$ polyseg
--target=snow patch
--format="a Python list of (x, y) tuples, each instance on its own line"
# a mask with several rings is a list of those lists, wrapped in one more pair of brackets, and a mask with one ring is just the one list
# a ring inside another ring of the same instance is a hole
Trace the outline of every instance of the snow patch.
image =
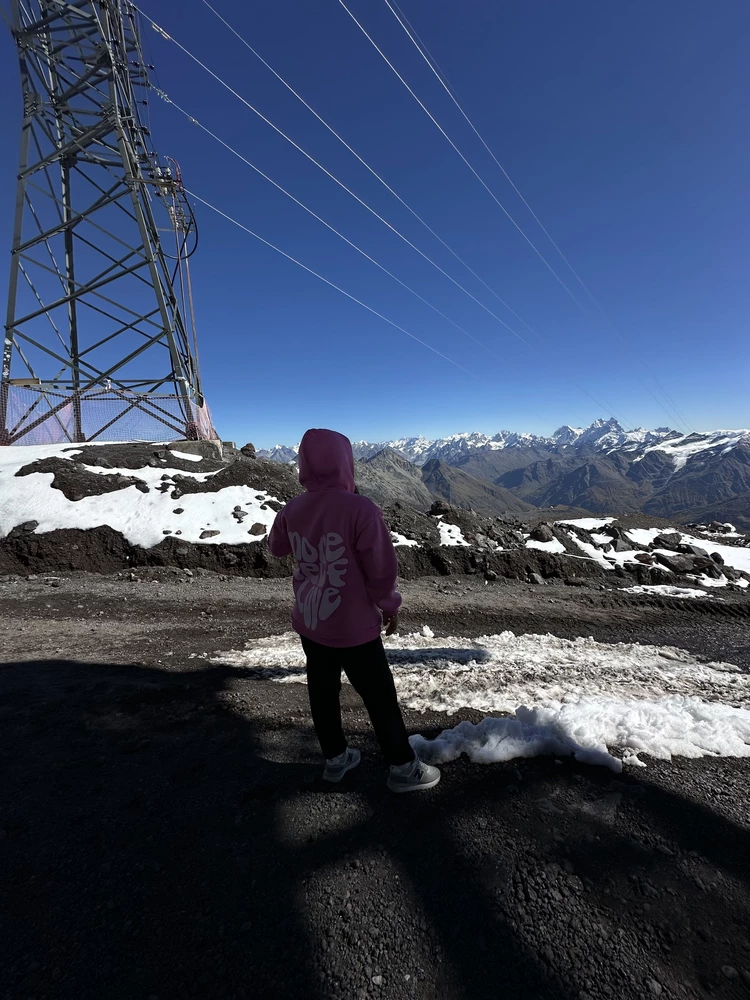
[[(269, 532), (276, 515), (271, 508), (261, 509), (267, 500), (277, 500), (263, 491), (244, 486), (232, 486), (213, 493), (185, 494), (178, 500), (171, 499), (171, 489), (161, 493), (162, 477), (180, 475), (206, 482), (213, 473), (182, 472), (164, 467), (135, 469), (110, 469), (87, 467), (88, 471), (102, 475), (120, 475), (136, 477), (150, 487), (150, 492), (142, 493), (134, 486), (99, 496), (86, 497), (78, 501), (69, 501), (61, 491), (52, 488), (53, 473), (39, 473), (17, 478), (16, 472), (35, 461), (48, 457), (69, 458), (81, 452), (66, 445), (46, 446), (0, 448), (0, 538), (5, 536), (19, 524), (34, 520), (38, 522), (37, 534), (65, 528), (87, 529), (106, 525), (119, 532), (132, 544), (147, 548), (157, 545), (169, 534), (181, 533), (179, 537), (185, 542), (208, 544), (246, 544), (262, 540), (265, 535), (251, 536), (248, 529), (255, 523), (262, 523)], [(232, 515), (235, 505), (247, 513), (242, 525)], [(206, 531), (218, 531), (217, 535), (202, 539), (200, 535)], [(175, 509), (181, 509), (183, 514), (174, 514)]]
[(709, 596), (705, 591), (668, 585), (661, 584), (657, 585), (641, 585), (623, 588), (621, 592), (635, 594), (645, 594), (687, 599), (696, 598), (705, 598)]
[(555, 554), (561, 554), (566, 552), (565, 546), (556, 538), (549, 541), (540, 541), (528, 539), (525, 544), (526, 548), (531, 549), (535, 549)]
[[(621, 750), (628, 761), (636, 764), (638, 752), (668, 760), (673, 755), (691, 757), (709, 755), (750, 756), (750, 676), (730, 663), (704, 663), (682, 649), (634, 644), (604, 644), (591, 638), (563, 639), (550, 635), (515, 635), (509, 632), (472, 639), (450, 636), (437, 639), (423, 632), (384, 640), (401, 703), (414, 710), (452, 713), (461, 708), (509, 714), (509, 718), (490, 718), (475, 726), (465, 722), (430, 742), (414, 736), (411, 743), (426, 760), (450, 760), (464, 753), (481, 763), (549, 753), (565, 753), (619, 770), (623, 764), (608, 748)], [(248, 642), (244, 650), (216, 654), (212, 661), (248, 669), (280, 683), (305, 683), (304, 656), (295, 632)]]
[(469, 543), (465, 539), (461, 530), (457, 525), (447, 524), (438, 518), (438, 527), (440, 534), (440, 544), (444, 546), (453, 546), (451, 547), (461, 546), (468, 547)]
[(415, 540), (409, 539), (405, 536), (391, 530), (391, 537), (394, 547), (404, 546), (407, 547), (419, 547), (419, 543)]
[(203, 461), (203, 456), (175, 450), (169, 449), (171, 455), (178, 458), (186, 461), (199, 462)]
[(556, 524), (560, 525), (578, 527), (585, 530), (590, 531), (607, 526), (613, 523), (617, 519), (614, 517), (596, 518), (592, 517), (590, 518), (583, 518), (557, 521)]

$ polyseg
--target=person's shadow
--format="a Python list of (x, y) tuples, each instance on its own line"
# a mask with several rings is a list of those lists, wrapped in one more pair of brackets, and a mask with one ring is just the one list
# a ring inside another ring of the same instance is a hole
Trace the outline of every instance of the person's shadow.
[[(536, 804), (550, 800), (549, 783), (569, 781), (573, 772), (607, 783), (612, 776), (576, 764), (561, 770), (548, 761), (528, 762), (520, 791), (513, 765), (481, 768), (460, 761), (446, 769), (442, 783), (432, 792), (398, 797), (387, 794), (371, 733), (363, 720), (354, 736), (366, 753), (361, 769), (333, 789), (319, 781), (318, 751), (306, 713), (296, 722), (280, 704), (281, 687), (253, 680), (244, 669), (203, 664), (179, 671), (64, 661), (38, 661), (0, 666), (0, 859), (5, 904), (0, 910), (0, 996), (90, 999), (277, 997), (319, 1000), (370, 995), (467, 1000), (575, 1000), (583, 990), (556, 944), (528, 933), (527, 921), (536, 919), (516, 842), (499, 851), (482, 831), (502, 822), (528, 845), (531, 866), (539, 849), (552, 864), (570, 858), (590, 882), (589, 898), (606, 907), (610, 885), (651, 864), (605, 816), (585, 815), (573, 830), (594, 831), (599, 840), (556, 839)], [(716, 865), (747, 882), (747, 832), (686, 800), (652, 791), (648, 799), (656, 821), (679, 842), (697, 845)], [(704, 913), (712, 916), (721, 902), (719, 891), (703, 894)], [(413, 972), (393, 978), (394, 955), (408, 958)], [(615, 965), (601, 969), (615, 987), (621, 974)], [(624, 988), (601, 995), (597, 987), (590, 995), (641, 996)]]

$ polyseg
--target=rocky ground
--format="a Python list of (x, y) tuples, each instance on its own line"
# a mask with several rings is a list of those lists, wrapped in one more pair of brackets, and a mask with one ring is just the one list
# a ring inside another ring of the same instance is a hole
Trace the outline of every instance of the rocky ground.
[[(546, 758), (481, 767), (462, 759), (445, 767), (441, 784), (432, 792), (390, 797), (367, 721), (351, 689), (343, 689), (345, 725), (365, 755), (361, 769), (335, 788), (323, 787), (303, 686), (254, 679), (247, 671), (208, 663), (201, 656), (288, 628), (289, 582), (145, 568), (118, 576), (86, 575), (0, 581), (0, 782), (0, 861), (5, 904), (0, 910), (0, 997), (93, 1000), (273, 997), (555, 1000), (742, 997), (750, 995), (750, 863), (749, 759), (658, 760), (617, 777), (602, 769)], [(663, 600), (599, 589), (599, 582), (538, 587), (460, 576), (405, 583), (404, 631), (429, 624), (437, 636), (520, 631), (677, 645), (750, 668), (747, 600), (724, 591), (723, 600)], [(458, 719), (406, 713), (410, 729), (430, 735)]]

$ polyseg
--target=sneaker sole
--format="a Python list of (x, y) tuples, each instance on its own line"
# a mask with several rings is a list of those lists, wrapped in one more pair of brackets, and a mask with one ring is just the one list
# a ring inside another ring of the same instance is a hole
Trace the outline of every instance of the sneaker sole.
[(339, 783), (347, 773), (357, 767), (361, 762), (361, 757), (354, 762), (348, 765), (341, 773), (334, 775), (327, 775), (324, 771), (323, 780), (332, 783)]
[(437, 775), (439, 776), (430, 782), (410, 785), (392, 785), (389, 778), (386, 783), (389, 790), (396, 794), (400, 794), (430, 789), (436, 786), (441, 781), (441, 775)]

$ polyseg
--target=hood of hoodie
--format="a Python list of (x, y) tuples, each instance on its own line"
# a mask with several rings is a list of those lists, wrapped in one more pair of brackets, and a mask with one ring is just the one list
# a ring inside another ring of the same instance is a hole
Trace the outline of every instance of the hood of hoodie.
[(310, 429), (303, 436), (299, 451), (299, 481), (309, 491), (337, 490), (355, 493), (354, 470), (354, 461), (351, 443), (347, 437), (335, 431), (324, 429)]

